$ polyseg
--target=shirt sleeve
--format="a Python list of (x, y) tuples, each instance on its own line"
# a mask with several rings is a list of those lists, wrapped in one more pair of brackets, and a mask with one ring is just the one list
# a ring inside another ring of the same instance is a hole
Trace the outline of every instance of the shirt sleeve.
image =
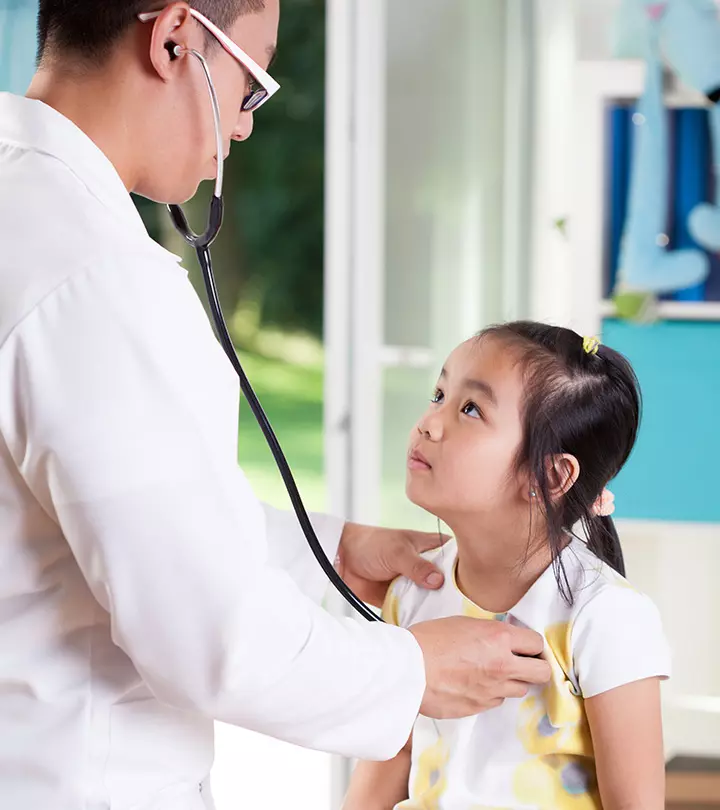
[[(310, 548), (294, 511), (283, 511), (263, 503), (265, 513), (267, 538), (270, 563), (287, 571), (297, 585), (310, 599), (319, 604), (322, 600), (328, 588), (328, 581)], [(321, 546), (331, 563), (335, 561), (345, 521), (330, 515), (311, 513), (309, 516)]]
[(589, 698), (627, 684), (653, 677), (668, 679), (671, 673), (671, 655), (657, 608), (648, 597), (626, 586), (617, 585), (603, 589), (580, 610), (572, 627), (572, 645), (574, 668), (583, 698)]
[(44, 509), (58, 523), (95, 598), (109, 614), (113, 641), (126, 653), (149, 688), (162, 702), (303, 746), (365, 759), (392, 758), (407, 740), (425, 690), (422, 652), (411, 634), (396, 627), (336, 619), (306, 597), (268, 549), (264, 512), (236, 463), (237, 386), (189, 282), (176, 266), (166, 270), (138, 262), (135, 266), (99, 266), (71, 278), (34, 308), (0, 348), (0, 428), (21, 475)]
[(409, 602), (409, 594), (412, 588), (416, 587), (412, 581), (405, 577), (398, 577), (393, 581), (388, 589), (387, 594), (382, 609), (382, 617), (389, 625), (408, 628), (412, 623), (412, 611)]

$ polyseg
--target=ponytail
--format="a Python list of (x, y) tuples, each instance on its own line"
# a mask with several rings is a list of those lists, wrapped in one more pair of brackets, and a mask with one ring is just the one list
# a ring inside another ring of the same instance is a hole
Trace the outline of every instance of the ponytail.
[(606, 563), (621, 575), (625, 577), (625, 562), (618, 534), (613, 519), (608, 516), (595, 516), (587, 521), (583, 521), (587, 535), (588, 547), (600, 560)]

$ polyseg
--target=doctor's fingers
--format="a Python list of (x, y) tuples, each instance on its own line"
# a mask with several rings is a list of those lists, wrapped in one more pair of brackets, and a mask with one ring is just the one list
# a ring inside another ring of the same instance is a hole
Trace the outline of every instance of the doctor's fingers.
[(397, 543), (391, 552), (393, 556), (391, 567), (399, 573), (411, 580), (420, 587), (434, 589), (440, 587), (444, 581), (444, 576), (438, 567), (420, 554), (424, 551), (436, 548), (444, 544), (448, 540), (445, 536), (412, 531), (405, 531), (402, 536), (403, 542)]
[(540, 657), (544, 648), (544, 638), (534, 631), (508, 624), (489, 621), (482, 623), (481, 627), (487, 647), (485, 670), (488, 677), (501, 685), (511, 681), (522, 682), (528, 684), (545, 684), (550, 680), (552, 673), (549, 663)]
[(520, 681), (508, 680), (499, 688), (503, 699), (512, 698), (523, 698), (528, 695), (530, 688), (529, 684)]
[(530, 629), (502, 622), (501, 627), (500, 636), (501, 640), (505, 642), (509, 651), (517, 655), (522, 656), (534, 657), (539, 656), (543, 653), (545, 644), (544, 637), (538, 633)]
[(549, 682), (552, 676), (552, 671), (548, 661), (541, 659), (518, 656), (514, 656), (506, 671), (506, 679), (510, 681), (519, 682), (532, 685), (543, 685)]

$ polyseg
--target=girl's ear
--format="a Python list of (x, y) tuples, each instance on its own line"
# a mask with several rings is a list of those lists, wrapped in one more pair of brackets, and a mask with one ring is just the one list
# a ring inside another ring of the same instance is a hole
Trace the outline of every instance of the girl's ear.
[(553, 500), (558, 499), (566, 494), (572, 487), (578, 479), (580, 472), (580, 466), (578, 461), (573, 455), (567, 454), (557, 454), (548, 459), (547, 466), (547, 472), (550, 495)]

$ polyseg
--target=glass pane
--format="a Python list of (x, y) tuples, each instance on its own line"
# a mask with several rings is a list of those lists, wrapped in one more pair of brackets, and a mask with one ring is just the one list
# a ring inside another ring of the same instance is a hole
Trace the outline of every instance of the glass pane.
[(489, 321), (499, 317), (503, 210), (505, 9), (503, 0), (395, 0), (387, 5), (387, 75), (385, 344), (434, 347), (442, 354)]
[(384, 341), (386, 345), (427, 347), (433, 354), (433, 369), (390, 368), (383, 372), (381, 522), (435, 531), (437, 520), (408, 503), (404, 492), (406, 451), (409, 432), (426, 406), (437, 373), (445, 357), (455, 345), (501, 315), (501, 284), (503, 241), (503, 186), (505, 93), (505, 0), (444, 0), (395, 0), (387, 5), (386, 212), (386, 244)]
[(426, 407), (436, 381), (437, 371), (431, 370), (393, 368), (385, 370), (383, 377), (382, 447), (381, 516), (382, 524), (431, 531), (437, 528), (437, 520), (411, 504), (405, 496), (405, 477), (408, 442), (411, 431)]

